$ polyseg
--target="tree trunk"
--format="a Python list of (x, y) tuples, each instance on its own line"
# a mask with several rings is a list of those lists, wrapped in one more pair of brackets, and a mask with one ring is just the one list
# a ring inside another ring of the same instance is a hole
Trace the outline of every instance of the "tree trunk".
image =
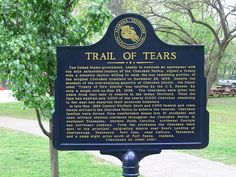
[(217, 79), (218, 70), (219, 66), (222, 56), (222, 52), (221, 51), (216, 54), (218, 55), (213, 56), (216, 58), (212, 61), (214, 61), (210, 67), (210, 70), (208, 74), (207, 75), (207, 99), (207, 101), (210, 93), (210, 91), (211, 89)]
[[(50, 154), (51, 170), (51, 177), (59, 177), (59, 169), (58, 156), (58, 152), (53, 146), (53, 141), (52, 137), (49, 137), (49, 142)], [(49, 122), (50, 132), (52, 132), (52, 118)]]
[(236, 68), (235, 66), (232, 70), (231, 75), (234, 75), (236, 70)]
[(122, 7), (123, 3), (124, 0), (110, 0), (108, 7), (111, 11), (113, 16), (114, 17), (115, 17), (124, 13), (125, 13), (125, 11)]

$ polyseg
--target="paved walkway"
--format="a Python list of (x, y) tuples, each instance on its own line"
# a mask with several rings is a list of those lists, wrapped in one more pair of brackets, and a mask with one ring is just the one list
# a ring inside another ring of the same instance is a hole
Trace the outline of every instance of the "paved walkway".
[[(152, 155), (145, 158), (141, 161), (140, 166), (140, 172), (146, 177), (236, 177), (236, 167), (228, 166), (218, 162), (215, 162), (190, 155), (173, 151), (164, 151), (158, 155)], [(38, 126), (37, 121), (31, 120), (16, 119), (3, 117), (0, 117), (0, 127), (3, 127), (16, 130), (25, 132), (36, 135), (46, 137), (42, 133)], [(122, 165), (119, 160), (111, 156), (104, 155), (100, 155), (98, 151), (89, 151), (98, 157), (118, 165)], [(48, 127), (48, 123), (44, 121), (44, 125)]]

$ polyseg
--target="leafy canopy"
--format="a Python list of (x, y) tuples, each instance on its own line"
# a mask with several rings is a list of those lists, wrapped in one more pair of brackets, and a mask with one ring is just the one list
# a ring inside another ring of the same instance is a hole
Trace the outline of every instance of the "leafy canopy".
[(56, 75), (56, 70), (55, 47), (61, 45), (86, 45), (90, 43), (93, 36), (99, 34), (104, 29), (104, 25), (110, 20), (110, 14), (107, 8), (107, 0), (80, 0), (82, 1), (70, 0), (0, 0), (0, 61), (1, 79), (7, 79), (9, 83), (8, 85), (13, 91), (18, 100), (24, 101), (25, 106), (38, 109), (44, 118), (50, 118), (54, 110), (54, 82)]

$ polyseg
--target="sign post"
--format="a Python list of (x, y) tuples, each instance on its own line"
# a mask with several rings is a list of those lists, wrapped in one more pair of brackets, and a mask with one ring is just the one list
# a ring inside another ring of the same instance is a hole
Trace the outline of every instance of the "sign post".
[(206, 108), (206, 81), (204, 75), (204, 45), (170, 45), (163, 42), (157, 37), (149, 21), (140, 15), (134, 14), (123, 14), (112, 21), (104, 37), (98, 42), (90, 46), (62, 46), (57, 48), (57, 69), (55, 110), (53, 122), (53, 139), (55, 148), (62, 150), (100, 150), (102, 154), (109, 154), (117, 157), (123, 161), (124, 176), (139, 176), (138, 169), (138, 162), (147, 155), (158, 153), (165, 149), (197, 149), (206, 147), (208, 143), (209, 131), (209, 117)]

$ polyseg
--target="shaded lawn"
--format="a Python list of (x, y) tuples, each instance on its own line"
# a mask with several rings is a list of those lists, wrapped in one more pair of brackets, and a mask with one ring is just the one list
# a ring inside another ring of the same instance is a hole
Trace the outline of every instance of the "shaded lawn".
[(36, 114), (34, 109), (27, 108), (23, 109), (24, 106), (22, 102), (13, 102), (11, 103), (0, 103), (0, 116), (5, 116), (14, 118), (29, 119), (36, 119)]
[(204, 149), (200, 150), (196, 150), (184, 151), (188, 153), (189, 153), (215, 161), (219, 161), (236, 166), (236, 97), (225, 97), (221, 98), (210, 98), (209, 101), (208, 106), (208, 110), (210, 113), (210, 141), (208, 147)]
[[(11, 131), (6, 129), (0, 128), (0, 144), (1, 142), (0, 151), (0, 177), (50, 177), (50, 167), (49, 158), (48, 141), (46, 138), (38, 137), (15, 131)], [(59, 152), (60, 177), (122, 177), (121, 167), (114, 166), (85, 152), (73, 151), (68, 151), (64, 152)]]

